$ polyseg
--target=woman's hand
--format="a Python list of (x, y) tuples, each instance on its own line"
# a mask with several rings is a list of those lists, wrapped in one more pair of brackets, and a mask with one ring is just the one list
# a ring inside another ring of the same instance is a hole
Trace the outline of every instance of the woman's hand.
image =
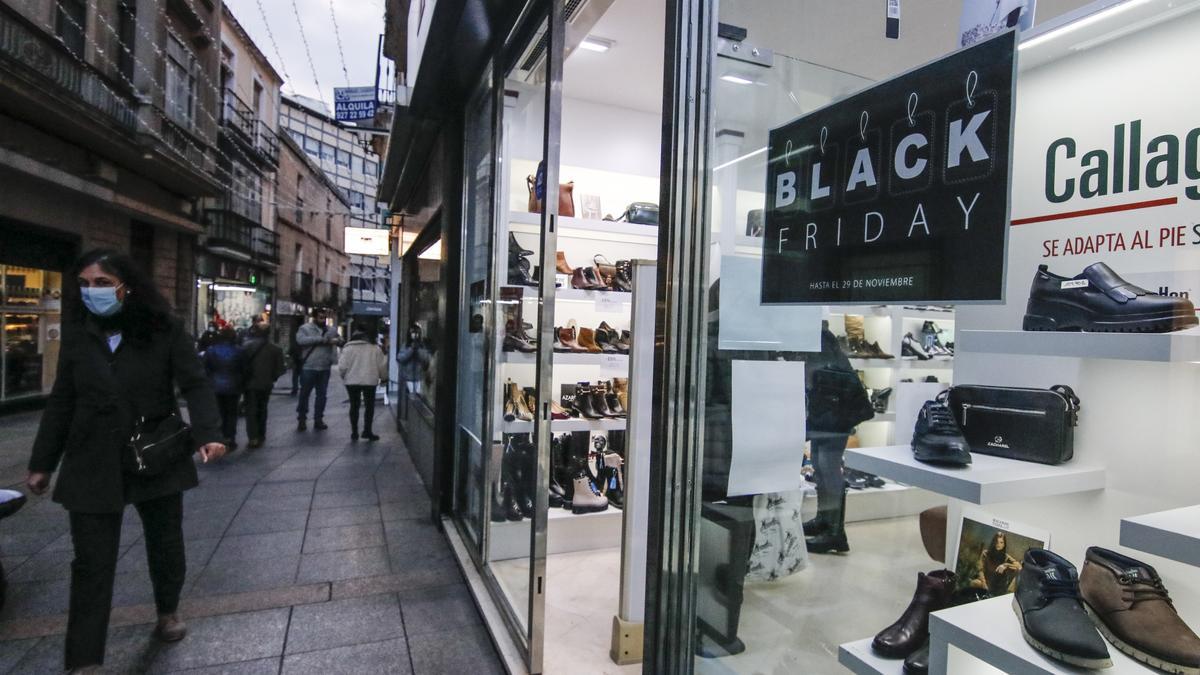
[(215, 442), (207, 444), (198, 449), (204, 463), (207, 463), (211, 460), (215, 460), (219, 459), (226, 454), (226, 447), (224, 444)]
[(41, 496), (47, 491), (50, 482), (51, 474), (47, 472), (29, 472), (26, 481), (26, 487), (35, 495)]

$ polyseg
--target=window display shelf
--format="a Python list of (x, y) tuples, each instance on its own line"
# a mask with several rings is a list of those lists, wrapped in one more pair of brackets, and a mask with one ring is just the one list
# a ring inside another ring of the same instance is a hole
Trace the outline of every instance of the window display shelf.
[(889, 359), (873, 359), (851, 358), (850, 363), (855, 369), (872, 368), (907, 369), (953, 369), (953, 357), (936, 357), (932, 359), (924, 360), (903, 358)]
[(983, 330), (962, 330), (957, 332), (957, 349), (980, 353), (989, 353), (1164, 362), (1200, 362), (1200, 328), (1185, 331), (1163, 334), (1087, 333), (1075, 332), (1042, 332)]
[[(1010, 673), (1034, 673), (1042, 675), (1063, 675), (1084, 672), (1048, 658), (1029, 646), (1022, 636), (1019, 621), (1012, 607), (1012, 596), (1006, 595), (936, 612), (930, 618), (931, 639), (935, 647), (940, 642), (954, 646), (1000, 670)], [(1109, 645), (1113, 667), (1102, 671), (1107, 675), (1131, 673), (1147, 674), (1153, 671)], [(935, 672), (932, 662), (930, 672)]]
[[(628, 354), (620, 354), (572, 353), (556, 352), (553, 355), (553, 361), (555, 365), (594, 365), (598, 366), (607, 364), (619, 366), (628, 371)], [(536, 354), (516, 352), (502, 352), (501, 363), (533, 365), (536, 363)]]
[[(578, 419), (553, 420), (551, 426), (553, 433), (564, 433), (578, 431), (602, 431), (625, 430), (627, 425), (627, 420), (623, 418), (608, 418), (596, 420)], [(533, 433), (533, 422), (527, 421), (515, 421), (513, 422), (502, 422), (503, 433)]]
[[(624, 305), (632, 303), (632, 293), (620, 291), (602, 290), (588, 290), (565, 287), (558, 287), (555, 291), (555, 301), (578, 302), (594, 303), (598, 301), (603, 302), (619, 303)], [(521, 288), (525, 299), (536, 299), (538, 295), (538, 288), (523, 286), (507, 286)]]
[(882, 413), (876, 412), (873, 417), (866, 422), (896, 422), (896, 413), (894, 412), (886, 412)]
[(1200, 566), (1200, 505), (1121, 519), (1120, 545), (1194, 566)]
[(976, 504), (996, 503), (1102, 489), (1106, 482), (1106, 470), (1102, 467), (1071, 462), (1056, 466), (1014, 460), (974, 453), (972, 466), (962, 468), (944, 467), (922, 463), (913, 458), (910, 445), (848, 449), (845, 458), (846, 466)]
[(838, 651), (838, 659), (839, 663), (858, 675), (903, 675), (903, 659), (890, 659), (884, 658), (874, 653), (871, 648), (872, 637), (840, 645)]
[[(568, 510), (560, 508), (550, 508), (547, 513), (547, 554), (554, 554), (619, 547), (624, 513), (619, 509), (610, 505), (605, 511), (583, 514), (575, 514)], [(490, 556), (492, 560), (529, 558), (529, 520), (492, 522), (490, 540)]]
[[(658, 226), (611, 221), (595, 220), (572, 217), (560, 217), (558, 233), (559, 237), (572, 237), (613, 239), (628, 243), (643, 243), (657, 246)], [(511, 212), (509, 221), (513, 232), (540, 232), (541, 215), (527, 212)]]

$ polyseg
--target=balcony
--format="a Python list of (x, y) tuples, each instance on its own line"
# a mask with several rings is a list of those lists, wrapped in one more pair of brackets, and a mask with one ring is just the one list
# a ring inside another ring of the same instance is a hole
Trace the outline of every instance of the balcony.
[(263, 228), (253, 228), (252, 253), (256, 261), (266, 264), (276, 265), (280, 263), (279, 255), (279, 237), (277, 233)]
[(314, 286), (313, 275), (303, 272), (296, 272), (293, 278), (293, 282), (290, 296), (292, 301), (304, 306), (312, 306), (314, 294), (313, 295)]
[(253, 225), (241, 217), (231, 211), (210, 209), (205, 211), (205, 219), (206, 229), (205, 246), (211, 250), (222, 253), (231, 252), (247, 258), (253, 255), (254, 247)]
[(258, 197), (235, 194), (226, 192), (212, 201), (209, 209), (215, 211), (224, 211), (232, 213), (248, 221), (253, 225), (262, 225), (262, 203)]
[(278, 166), (279, 148), (278, 139), (274, 131), (264, 122), (258, 118), (253, 109), (229, 90), (225, 90), (223, 100), (221, 126), (223, 137), (227, 142), (235, 144), (253, 161), (261, 165)]

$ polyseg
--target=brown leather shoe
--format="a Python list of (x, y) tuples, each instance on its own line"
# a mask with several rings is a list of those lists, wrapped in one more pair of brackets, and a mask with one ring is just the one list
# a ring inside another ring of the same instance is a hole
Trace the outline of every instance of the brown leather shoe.
[(1140, 661), (1163, 671), (1185, 675), (1200, 675), (1200, 638), (1180, 618), (1157, 572), (1149, 565), (1107, 549), (1092, 546), (1087, 551), (1079, 582), (1081, 595), (1099, 632), (1119, 650)]
[(159, 615), (158, 622), (155, 631), (155, 636), (160, 640), (167, 642), (177, 642), (183, 639), (187, 633), (187, 628), (185, 623), (179, 617), (177, 613)]
[(558, 250), (556, 253), (556, 272), (561, 274), (572, 275), (574, 269), (568, 263), (563, 252)]
[(928, 623), (930, 613), (949, 607), (952, 599), (956, 577), (954, 573), (948, 570), (939, 570), (925, 574), (919, 572), (917, 586), (913, 598), (904, 613), (891, 625), (876, 635), (872, 643), (873, 650), (883, 656), (891, 658), (904, 658), (919, 649), (928, 638)]

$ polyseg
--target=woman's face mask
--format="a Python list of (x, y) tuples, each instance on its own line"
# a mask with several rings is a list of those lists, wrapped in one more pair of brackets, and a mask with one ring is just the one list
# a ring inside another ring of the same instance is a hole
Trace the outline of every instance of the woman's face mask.
[(118, 298), (117, 292), (120, 286), (116, 287), (89, 287), (80, 289), (83, 303), (90, 312), (101, 317), (113, 316), (121, 311), (124, 302)]

